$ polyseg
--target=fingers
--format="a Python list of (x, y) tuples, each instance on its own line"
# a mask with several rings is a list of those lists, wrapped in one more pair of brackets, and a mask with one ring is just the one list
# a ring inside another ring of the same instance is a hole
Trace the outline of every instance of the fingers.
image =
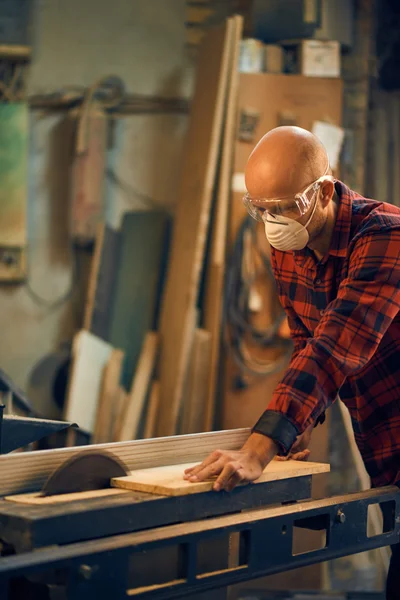
[[(222, 454), (221, 452), (217, 450), (211, 454), (201, 463), (193, 467), (188, 468), (184, 472), (184, 479), (191, 479), (196, 482), (196, 477), (201, 473), (204, 475), (202, 472), (205, 468), (210, 466), (217, 462), (221, 458)], [(202, 475), (202, 480), (204, 478)]]
[(283, 461), (291, 460), (302, 461), (308, 460), (308, 459), (310, 455), (310, 451), (309, 449), (305, 449), (300, 451), (291, 453), (285, 456), (281, 456), (277, 455), (274, 460)]
[(240, 483), (244, 480), (244, 471), (238, 463), (234, 462), (228, 462), (224, 467), (213, 487), (214, 491), (221, 491), (219, 490), (231, 491)]
[(308, 449), (306, 449), (292, 455), (291, 458), (292, 460), (301, 461), (307, 461), (310, 455), (310, 450)]

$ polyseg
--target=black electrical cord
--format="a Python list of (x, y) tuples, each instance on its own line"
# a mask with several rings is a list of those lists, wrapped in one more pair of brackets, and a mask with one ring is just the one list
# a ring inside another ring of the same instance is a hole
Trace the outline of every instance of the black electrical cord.
[[(257, 242), (256, 223), (251, 217), (246, 217), (243, 221), (234, 242), (232, 251), (228, 259), (224, 292), (223, 321), (224, 341), (227, 349), (237, 366), (242, 376), (265, 377), (280, 371), (285, 367), (290, 359), (293, 347), (291, 340), (283, 338), (279, 335), (279, 329), (285, 318), (283, 308), (272, 323), (265, 329), (258, 329), (252, 322), (252, 317), (249, 305), (250, 292), (255, 281), (261, 274), (267, 277), (271, 282), (275, 283), (270, 260)], [(251, 254), (259, 257), (261, 266), (256, 272), (248, 273), (243, 267), (246, 236), (251, 239)], [(262, 361), (251, 356), (251, 351), (248, 347), (250, 341), (252, 347), (282, 349), (279, 359), (268, 361)]]

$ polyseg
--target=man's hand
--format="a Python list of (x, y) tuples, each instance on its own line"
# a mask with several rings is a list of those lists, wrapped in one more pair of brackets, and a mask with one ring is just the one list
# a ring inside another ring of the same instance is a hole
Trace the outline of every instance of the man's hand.
[(185, 471), (184, 478), (191, 482), (203, 481), (213, 477), (217, 477), (213, 487), (215, 491), (225, 490), (230, 491), (240, 483), (249, 482), (256, 480), (260, 477), (264, 469), (277, 453), (279, 449), (273, 440), (263, 435), (257, 433), (253, 433), (244, 445), (240, 451), (232, 451), (216, 450), (210, 455), (200, 464)]

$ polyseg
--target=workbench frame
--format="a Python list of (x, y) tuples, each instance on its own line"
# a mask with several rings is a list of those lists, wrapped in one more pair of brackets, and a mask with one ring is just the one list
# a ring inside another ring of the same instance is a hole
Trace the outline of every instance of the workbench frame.
[[(64, 573), (68, 596), (72, 600), (120, 600), (130, 598), (165, 600), (198, 594), (264, 576), (397, 543), (400, 532), (400, 495), (397, 487), (388, 487), (321, 500), (312, 500), (292, 503), (286, 506), (276, 506), (152, 529), (20, 554), (0, 559), (0, 597), (7, 599), (9, 580), (23, 576), (31, 577), (54, 570)], [(206, 572), (199, 572), (198, 561), (200, 547), (205, 543), (212, 544), (222, 534), (236, 541), (236, 552), (227, 556), (224, 569), (217, 565)], [(325, 547), (301, 554), (293, 554), (293, 539), (295, 527), (327, 532)], [(163, 551), (165, 555), (172, 554), (177, 548), (180, 556), (179, 570), (166, 581), (158, 581), (158, 571), (151, 552)], [(377, 504), (390, 506), (391, 510), (387, 510), (382, 534), (372, 537), (367, 536), (368, 506)], [(152, 581), (138, 587), (129, 578), (136, 565), (140, 565), (144, 556), (152, 565)]]

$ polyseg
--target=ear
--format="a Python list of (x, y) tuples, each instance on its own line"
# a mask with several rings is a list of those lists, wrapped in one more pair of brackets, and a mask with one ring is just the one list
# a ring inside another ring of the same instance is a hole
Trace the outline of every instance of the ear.
[(320, 192), (320, 202), (323, 208), (326, 208), (332, 199), (334, 192), (334, 183), (332, 180), (328, 179), (321, 183)]

